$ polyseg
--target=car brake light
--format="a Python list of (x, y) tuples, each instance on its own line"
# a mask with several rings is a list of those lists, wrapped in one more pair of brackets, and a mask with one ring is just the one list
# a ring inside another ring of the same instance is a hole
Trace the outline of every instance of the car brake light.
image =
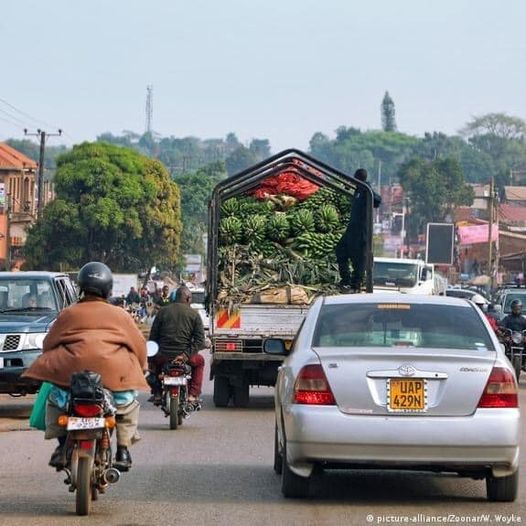
[(294, 402), (298, 404), (317, 405), (335, 405), (335, 400), (323, 370), (322, 366), (318, 364), (308, 365), (302, 368), (296, 380), (294, 388)]
[(514, 374), (506, 368), (494, 367), (489, 378), (483, 394), (478, 405), (479, 408), (518, 408), (518, 389), (516, 380)]
[(102, 408), (98, 405), (94, 404), (74, 404), (74, 411), (77, 416), (84, 417), (96, 417), (100, 416), (102, 412)]

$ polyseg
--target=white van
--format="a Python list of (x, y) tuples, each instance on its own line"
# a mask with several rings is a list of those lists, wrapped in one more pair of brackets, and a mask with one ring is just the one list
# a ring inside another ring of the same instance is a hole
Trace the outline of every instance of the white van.
[(373, 292), (400, 292), (410, 294), (439, 295), (444, 295), (447, 287), (447, 280), (442, 276), (435, 272), (434, 265), (430, 264), (426, 264), (423, 260), (417, 259), (408, 259), (386, 258), (379, 257), (374, 258), (373, 275)]

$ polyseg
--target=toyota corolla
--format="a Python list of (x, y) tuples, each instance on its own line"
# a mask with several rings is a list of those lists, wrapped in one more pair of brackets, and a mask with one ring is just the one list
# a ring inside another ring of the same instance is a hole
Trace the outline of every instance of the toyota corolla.
[[(414, 296), (398, 294), (359, 294), (319, 298), (309, 310), (291, 351), (279, 372), (275, 393), (276, 423), (274, 469), (282, 475), (282, 493), (287, 497), (307, 497), (313, 473), (329, 469), (397, 469), (451, 473), (486, 481), (488, 500), (513, 501), (517, 496), (519, 452), (519, 425), (518, 388), (513, 371), (495, 335), (479, 309), (468, 300), (433, 296)], [(286, 354), (285, 344), (279, 340), (266, 340), (265, 353)]]

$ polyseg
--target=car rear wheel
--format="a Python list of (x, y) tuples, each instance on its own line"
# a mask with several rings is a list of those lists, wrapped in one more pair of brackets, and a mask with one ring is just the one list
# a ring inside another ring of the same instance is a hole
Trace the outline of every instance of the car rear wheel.
[(277, 428), (277, 424), (275, 424), (274, 450), (274, 464), (273, 468), (276, 474), (280, 475), (282, 474), (283, 460), (282, 456), (279, 450), (278, 432)]
[(501, 477), (499, 478), (491, 476), (486, 476), (486, 481), (487, 497), (490, 501), (511, 502), (515, 501), (518, 493), (518, 483), (519, 473), (518, 469), (514, 474), (506, 477)]
[(284, 497), (289, 498), (304, 498), (309, 495), (310, 481), (310, 477), (303, 477), (299, 476), (292, 471), (287, 463), (286, 442), (285, 443), (282, 455), (282, 479), (281, 490)]

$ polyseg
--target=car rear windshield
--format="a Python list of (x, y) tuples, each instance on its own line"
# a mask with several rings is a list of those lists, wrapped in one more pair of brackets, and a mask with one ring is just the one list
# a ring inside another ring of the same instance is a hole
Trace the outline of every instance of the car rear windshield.
[(430, 304), (372, 303), (355, 304), (325, 305), (321, 309), (316, 327), (313, 342), (313, 347), (409, 347), (477, 350), (475, 351), (495, 350), (492, 341), (484, 324), (473, 307)]

